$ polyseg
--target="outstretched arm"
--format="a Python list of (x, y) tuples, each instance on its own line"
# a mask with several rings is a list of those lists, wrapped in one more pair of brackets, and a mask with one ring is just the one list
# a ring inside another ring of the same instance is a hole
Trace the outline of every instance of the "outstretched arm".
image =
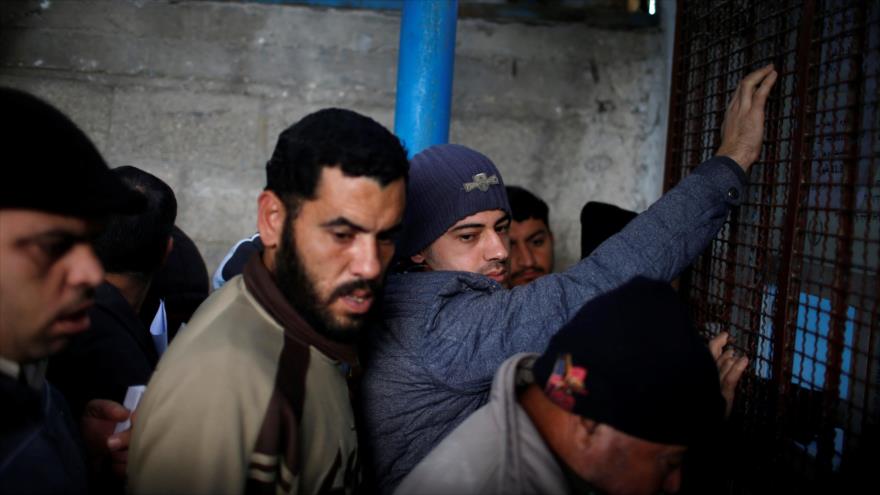
[(732, 207), (740, 203), (746, 179), (745, 172), (758, 157), (763, 137), (764, 104), (777, 76), (771, 65), (747, 75), (740, 84), (727, 111), (722, 128), (722, 142), (717, 156), (703, 164), (618, 233), (599, 246), (594, 253), (565, 272), (544, 276), (533, 282), (510, 290), (487, 291), (478, 280), (464, 293), (445, 300), (432, 323), (433, 337), (425, 350), (436, 375), (443, 383), (463, 389), (480, 388), (490, 381), (494, 372), (503, 361), (517, 352), (541, 352), (553, 334), (581, 308), (585, 302), (600, 294), (614, 289), (638, 276), (659, 280), (671, 281), (693, 262), (717, 234)]

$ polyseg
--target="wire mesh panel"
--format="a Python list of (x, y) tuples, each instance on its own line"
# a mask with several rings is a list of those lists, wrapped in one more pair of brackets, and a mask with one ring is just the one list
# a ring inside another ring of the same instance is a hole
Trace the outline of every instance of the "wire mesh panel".
[(681, 0), (678, 9), (666, 175), (667, 190), (718, 149), (724, 110), (739, 80), (749, 72), (772, 61), (780, 75), (768, 103), (764, 145), (759, 159), (749, 171), (750, 185), (744, 203), (732, 213), (718, 237), (682, 279), (681, 288), (699, 326), (708, 333), (730, 332), (737, 346), (752, 362), (739, 390), (733, 419), (741, 454), (730, 491), (752, 493), (765, 491), (769, 479), (790, 491), (804, 491), (846, 483), (875, 466), (869, 463), (880, 457), (880, 257), (880, 2), (831, 0), (744, 1)]

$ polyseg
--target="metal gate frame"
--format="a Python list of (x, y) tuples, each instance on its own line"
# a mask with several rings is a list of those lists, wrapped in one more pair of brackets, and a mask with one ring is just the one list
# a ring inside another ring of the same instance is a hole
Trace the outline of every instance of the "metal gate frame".
[(768, 488), (755, 479), (768, 476), (792, 491), (806, 491), (848, 483), (870, 474), (870, 459), (880, 458), (880, 266), (880, 16), (880, 2), (831, 0), (790, 0), (775, 2), (740, 0), (678, 0), (665, 177), (667, 191), (718, 148), (724, 109), (739, 80), (748, 72), (772, 61), (780, 75), (768, 103), (764, 145), (758, 162), (751, 168), (747, 199), (730, 217), (717, 238), (681, 279), (680, 288), (699, 328), (708, 334), (729, 330), (738, 349), (751, 357), (750, 369), (739, 387), (734, 419), (740, 451), (749, 458), (738, 460), (729, 487), (731, 492), (754, 493)]

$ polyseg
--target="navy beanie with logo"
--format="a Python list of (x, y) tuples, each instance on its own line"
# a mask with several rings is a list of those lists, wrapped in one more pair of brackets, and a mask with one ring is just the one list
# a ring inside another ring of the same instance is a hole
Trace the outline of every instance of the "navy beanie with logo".
[(452, 144), (441, 144), (426, 149), (411, 158), (403, 232), (397, 247), (397, 256), (404, 259), (417, 254), (436, 240), (458, 221), (479, 212), (489, 210), (502, 210), (510, 214), (510, 208), (501, 175), (491, 160), (482, 154), (464, 146)]
[(591, 300), (551, 340), (543, 355), (536, 360), (533, 370), (536, 383), (553, 402), (564, 409), (644, 440), (661, 444), (691, 445), (721, 427), (725, 405), (721, 394), (717, 367), (708, 347), (695, 330), (678, 296), (668, 283), (636, 278), (621, 287)]

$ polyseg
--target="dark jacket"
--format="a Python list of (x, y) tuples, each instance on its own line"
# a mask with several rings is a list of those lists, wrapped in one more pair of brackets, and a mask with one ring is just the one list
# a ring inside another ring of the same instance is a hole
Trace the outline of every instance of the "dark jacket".
[(67, 400), (75, 417), (79, 417), (88, 401), (96, 398), (107, 399), (122, 403), (128, 387), (132, 385), (146, 385), (158, 361), (158, 355), (149, 332), (132, 308), (117, 289), (107, 282), (97, 288), (96, 304), (89, 312), (91, 323), (90, 329), (72, 338), (65, 349), (50, 358), (47, 376), (50, 382), (61, 391)]
[(88, 493), (88, 475), (84, 452), (77, 429), (62, 396), (47, 383), (43, 382), (38, 388), (31, 387), (22, 380), (0, 372), (0, 494)]
[(169, 344), (176, 335), (182, 324), (187, 323), (192, 315), (208, 296), (210, 291), (208, 272), (204, 261), (196, 245), (182, 230), (175, 226), (172, 232), (173, 246), (165, 262), (153, 278), (147, 295), (143, 303), (140, 314), (141, 319), (148, 329), (160, 305), (160, 299), (164, 301), (167, 320), (167, 331)]

